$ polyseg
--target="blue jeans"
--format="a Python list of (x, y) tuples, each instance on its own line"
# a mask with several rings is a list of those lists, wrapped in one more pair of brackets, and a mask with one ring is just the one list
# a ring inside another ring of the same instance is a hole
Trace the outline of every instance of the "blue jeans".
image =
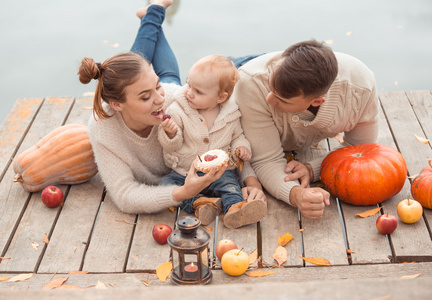
[(135, 41), (131, 48), (131, 51), (142, 56), (151, 64), (152, 64), (156, 74), (159, 78), (160, 82), (181, 84), (177, 60), (163, 32), (162, 26), (165, 16), (165, 10), (162, 6), (156, 5), (152, 5), (148, 7), (147, 14), (143, 16)]
[[(193, 202), (201, 196), (222, 198), (222, 210), (224, 215), (232, 205), (236, 203), (244, 201), (241, 190), (235, 170), (226, 170), (220, 178), (212, 183), (198, 194), (192, 198), (183, 201), (180, 207), (183, 210), (188, 213), (193, 213)], [(166, 185), (174, 184), (180, 186), (184, 185), (186, 176), (181, 175), (174, 171), (171, 172), (160, 180), (159, 184)], [(199, 171), (197, 171), (198, 176), (204, 176), (205, 174)]]
[(241, 67), (249, 61), (264, 54), (263, 52), (263, 54), (249, 55), (244, 56), (236, 58), (234, 58), (230, 57), (230, 58), (233, 62), (236, 67), (237, 68)]

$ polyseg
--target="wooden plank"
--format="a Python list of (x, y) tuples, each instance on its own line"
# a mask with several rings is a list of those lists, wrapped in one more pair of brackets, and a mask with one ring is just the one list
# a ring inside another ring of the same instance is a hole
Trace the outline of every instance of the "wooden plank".
[[(342, 218), (339, 214), (338, 206), (334, 198), (330, 198), (331, 205), (325, 208), (323, 218), (316, 220), (309, 220), (301, 216), (301, 226), (304, 231), (302, 232), (303, 236), (304, 256), (307, 257), (324, 258), (330, 261), (334, 265), (346, 265), (348, 262), (343, 231), (341, 225)], [(317, 145), (311, 147), (305, 151), (299, 153), (298, 157), (300, 161), (308, 161), (314, 158), (327, 154), (327, 148), (324, 141), (322, 141)], [(306, 266), (312, 266), (312, 264), (306, 262)]]
[[(432, 140), (432, 95), (431, 91), (411, 91), (407, 92), (407, 96), (420, 123), (424, 133), (424, 137), (428, 139), (430, 145)], [(426, 220), (429, 225), (429, 231), (432, 227), (432, 210), (425, 208), (424, 211), (424, 215)], [(425, 167), (428, 165), (425, 161), (422, 166)]]
[(298, 209), (293, 207), (282, 201), (278, 200), (266, 193), (268, 206), (268, 212), (261, 222), (262, 232), (262, 256), (264, 265), (274, 266), (278, 263), (273, 259), (273, 255), (278, 245), (278, 237), (284, 235), (287, 231), (294, 237), (288, 244), (284, 246), (288, 253), (287, 261), (282, 266), (303, 266), (303, 260), (299, 257), (303, 255), (302, 246), (302, 232), (299, 232), (300, 227)]
[(43, 100), (40, 98), (22, 98), (17, 100), (13, 107), (2, 124), (0, 128), (0, 181), (12, 160), (14, 153), (24, 137)]
[(17, 101), (0, 128), (0, 170), (1, 174), (0, 195), (0, 228), (3, 228), (0, 232), (0, 255), (6, 251), (5, 247), (10, 242), (11, 234), (25, 204), (29, 194), (24, 193), (22, 189), (11, 189), (14, 173), (10, 172), (5, 176), (6, 172), (9, 168), (13, 155), (24, 137), (43, 100), (39, 98), (24, 98)]
[(93, 272), (104, 272), (117, 273), (125, 271), (131, 240), (137, 216), (136, 215), (123, 213), (117, 208), (108, 194), (103, 202), (97, 218), (88, 249), (85, 256), (83, 270)]
[[(299, 288), (308, 282), (320, 282), (326, 284), (333, 282), (337, 283), (335, 290), (341, 289), (348, 280), (354, 280), (360, 288), (365, 288), (359, 282), (364, 279), (382, 280), (397, 279), (412, 284), (421, 278), (432, 280), (432, 263), (407, 263), (405, 264), (381, 264), (325, 267), (307, 268), (279, 268), (263, 269), (263, 271), (270, 271), (275, 273), (265, 277), (255, 278), (244, 275), (236, 277), (229, 276), (221, 270), (212, 270), (213, 278), (210, 284), (205, 286), (195, 285), (191, 294), (196, 294), (196, 290), (201, 286), (206, 294), (213, 287), (221, 290), (221, 284), (225, 288), (231, 286), (251, 288), (251, 284), (261, 286), (279, 282), (287, 290), (287, 283), (297, 283)], [(155, 273), (90, 274), (83, 275), (71, 274), (36, 274), (28, 280), (19, 282), (0, 282), (0, 292), (3, 297), (7, 291), (14, 291), (11, 295), (18, 299), (19, 291), (28, 291), (32, 297), (23, 298), (37, 298), (35, 292), (41, 291), (48, 295), (49, 291), (42, 291), (43, 288), (50, 280), (65, 276), (69, 278), (64, 284), (74, 285), (84, 288), (89, 288), (85, 291), (81, 291), (74, 296), (84, 298), (91, 290), (96, 290), (95, 285), (100, 281), (106, 286), (111, 293), (117, 290), (122, 291), (122, 297), (127, 296), (135, 288), (139, 288), (141, 295), (158, 287), (172, 292), (171, 296), (179, 291), (187, 288), (187, 286), (178, 287), (169, 280), (160, 283)], [(419, 274), (419, 278), (411, 279), (404, 279), (400, 277)], [(147, 280), (152, 283), (147, 289), (141, 280)], [(0, 273), (0, 277), (5, 276), (11, 277), (17, 274)], [(382, 286), (376, 283), (371, 289), (380, 290)], [(65, 299), (60, 296), (61, 290), (55, 290), (56, 296)], [(430, 293), (430, 283), (423, 287)], [(264, 299), (268, 299), (268, 294), (263, 294)], [(365, 299), (364, 295), (360, 293), (361, 299)], [(245, 299), (245, 295), (238, 299)], [(99, 294), (103, 290), (97, 290)], [(315, 297), (319, 300), (323, 297)], [(412, 288), (407, 289), (412, 292)], [(101, 297), (100, 294), (95, 298)], [(290, 289), (291, 292), (296, 289)]]
[[(376, 208), (378, 206), (354, 206), (343, 202), (341, 205), (343, 211), (349, 246), (350, 250), (356, 252), (351, 254), (352, 262), (353, 264), (376, 263), (389, 263), (392, 256), (391, 248), (387, 237), (379, 233), (376, 228), (376, 220), (380, 214), (379, 213), (372, 217), (364, 218), (355, 217), (357, 214), (370, 209)], [(396, 148), (383, 111), (380, 108), (379, 115), (379, 132), (377, 142), (383, 144)]]
[[(40, 201), (40, 192), (33, 193), (23, 215), (20, 223), (16, 230), (15, 234), (5, 255), (13, 259), (3, 261), (0, 265), (0, 270), (4, 271), (31, 272), (35, 270), (45, 248), (43, 241), (44, 234), (49, 233), (59, 211), (60, 207), (53, 209), (48, 208)], [(72, 103), (72, 99), (66, 99), (50, 98), (45, 100), (27, 135), (20, 148), (18, 154), (32, 146), (43, 137), (55, 128), (62, 125)], [(21, 202), (28, 197), (29, 193), (24, 191), (19, 184), (9, 181), (2, 183), (8, 191), (7, 201), (16, 201)], [(4, 177), (9, 179), (13, 171), (12, 164)], [(40, 245), (36, 250), (32, 246), (32, 241)], [(64, 191), (65, 186), (59, 186)]]
[[(422, 134), (422, 129), (414, 113), (405, 93), (401, 92), (388, 92), (380, 94), (380, 98), (383, 108), (399, 150), (405, 158), (408, 168), (408, 173), (412, 175), (418, 173), (424, 165), (425, 159), (432, 156), (432, 151), (429, 145), (422, 144), (415, 138), (415, 134)], [(421, 257), (430, 257), (432, 253), (432, 242), (423, 217), (420, 221), (414, 224), (406, 224), (399, 222), (398, 228), (391, 236), (392, 241), (396, 257), (400, 257), (404, 260), (411, 260), (410, 257), (414, 258), (417, 260)], [(400, 200), (410, 197), (409, 183), (398, 195), (386, 202), (385, 211), (396, 215), (396, 206)]]
[[(71, 186), (60, 215), (56, 223), (51, 236), (49, 236), (50, 242), (47, 248), (38, 271), (40, 273), (52, 273), (56, 272), (63, 273), (80, 269), (96, 216), (98, 212), (103, 193), (104, 187), (99, 176), (97, 175), (88, 182), (78, 185)], [(68, 117), (66, 124), (87, 124), (88, 120), (93, 112), (87, 108), (92, 106), (92, 98), (79, 98), (75, 102), (72, 110)]]
[(159, 213), (151, 214), (143, 214), (139, 215), (137, 224), (135, 230), (127, 266), (125, 271), (131, 272), (153, 271), (162, 263), (169, 261), (170, 255), (170, 248), (168, 244), (161, 245), (156, 242), (153, 237), (152, 234), (153, 227), (158, 224), (164, 224), (169, 225), (173, 230), (176, 219), (176, 210), (173, 212), (167, 209)]

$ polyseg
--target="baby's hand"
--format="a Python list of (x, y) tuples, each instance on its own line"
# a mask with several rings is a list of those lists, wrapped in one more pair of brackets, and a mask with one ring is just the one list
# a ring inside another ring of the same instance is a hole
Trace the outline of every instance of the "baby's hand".
[(235, 152), (237, 156), (245, 162), (250, 160), (251, 158), (251, 153), (247, 148), (243, 146), (239, 146), (236, 150)]
[(170, 139), (174, 138), (177, 132), (178, 128), (177, 124), (170, 118), (166, 118), (161, 124), (162, 127), (165, 132)]

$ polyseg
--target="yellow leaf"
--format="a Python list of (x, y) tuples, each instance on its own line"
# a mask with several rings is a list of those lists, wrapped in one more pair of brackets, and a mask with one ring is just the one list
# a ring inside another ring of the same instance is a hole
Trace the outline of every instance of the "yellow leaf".
[(249, 264), (252, 264), (256, 262), (258, 257), (258, 253), (256, 248), (255, 250), (250, 253), (249, 256)]
[(293, 239), (293, 236), (287, 232), (282, 236), (279, 236), (278, 238), (278, 242), (279, 246), (285, 246), (287, 243)]
[(419, 274), (410, 275), (402, 276), (401, 279), (411, 279), (419, 277), (422, 273), (417, 273)]
[(43, 239), (44, 242), (47, 246), (49, 244), (49, 240), (47, 235), (45, 232)]
[(0, 263), (2, 260), (11, 259), (11, 257), (0, 257)]
[(0, 282), (8, 280), (10, 277), (8, 276), (4, 276), (0, 277)]
[(163, 263), (156, 268), (156, 274), (159, 279), (161, 282), (165, 282), (172, 270), (172, 263), (170, 262), (167, 262)]
[(415, 134), (416, 139), (420, 142), (426, 144), (428, 144), (429, 140), (418, 136), (416, 135)]
[(316, 265), (331, 266), (331, 263), (327, 260), (323, 258), (305, 257), (304, 257), (301, 256), (299, 257), (308, 262)]
[(72, 271), (68, 272), (68, 274), (87, 274), (90, 272), (88, 271)]
[(61, 286), (69, 277), (59, 277), (45, 285), (43, 289), (46, 290), (57, 288)]
[(302, 232), (306, 229), (303, 228), (301, 229), (299, 229), (298, 232)]
[(355, 254), (355, 252), (349, 249), (346, 249), (346, 252), (349, 254), (353, 254), (351, 253)]
[(169, 210), (172, 212), (173, 212), (178, 208), (174, 206), (170, 207), (169, 206)]
[(282, 265), (285, 261), (286, 263), (288, 252), (287, 254), (287, 250), (283, 247), (282, 246), (278, 246), (275, 251), (273, 255), (274, 260), (279, 264), (277, 265)]
[(365, 211), (361, 213), (357, 213), (356, 216), (363, 218), (369, 217), (374, 215), (378, 213), (382, 207), (385, 207), (383, 206), (381, 207), (376, 208), (369, 210)]
[(27, 280), (33, 276), (35, 274), (33, 273), (24, 273), (26, 274), (22, 274), (15, 276), (8, 280), (8, 282), (17, 282)]
[(253, 270), (255, 271), (250, 271), (245, 273), (245, 275), (252, 277), (264, 277), (275, 273), (277, 272), (271, 272), (259, 270)]

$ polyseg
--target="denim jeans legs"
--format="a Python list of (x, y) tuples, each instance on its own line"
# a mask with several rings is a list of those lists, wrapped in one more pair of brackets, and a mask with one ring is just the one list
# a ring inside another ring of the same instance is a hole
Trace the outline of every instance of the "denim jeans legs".
[(168, 42), (165, 37), (162, 26), (165, 16), (165, 10), (162, 6), (156, 5), (152, 5), (148, 7), (147, 14), (143, 16), (136, 38), (132, 46), (131, 51), (144, 57), (149, 63), (153, 65), (156, 75), (160, 78), (160, 82), (181, 84), (177, 60)]
[[(193, 213), (193, 202), (201, 196), (212, 197), (217, 197), (222, 199), (222, 210), (224, 215), (231, 206), (236, 203), (244, 201), (241, 190), (235, 170), (226, 170), (219, 179), (212, 183), (199, 194), (190, 199), (184, 200), (180, 206), (181, 209), (188, 213)], [(184, 184), (186, 177), (173, 171), (162, 178), (159, 184), (164, 185), (174, 184), (180, 186)], [(204, 176), (205, 174), (201, 172), (197, 172), (199, 176)]]

